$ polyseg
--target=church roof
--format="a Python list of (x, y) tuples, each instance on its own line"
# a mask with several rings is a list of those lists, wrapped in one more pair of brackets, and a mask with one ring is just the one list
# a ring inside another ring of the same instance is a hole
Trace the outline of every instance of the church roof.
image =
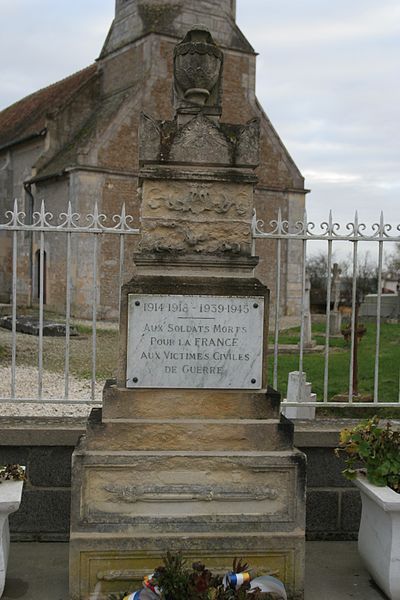
[(0, 112), (0, 149), (9, 146), (34, 136), (38, 135), (45, 130), (46, 122), (46, 116), (50, 111), (54, 111), (65, 105), (81, 86), (87, 82), (96, 72), (97, 68), (94, 63), (88, 67), (60, 81), (38, 91), (26, 97)]
[(104, 132), (113, 120), (124, 103), (128, 100), (129, 96), (126, 92), (120, 92), (102, 100), (97, 106), (83, 126), (79, 129), (70, 141), (62, 146), (59, 152), (53, 156), (50, 160), (38, 166), (36, 175), (31, 181), (36, 182), (63, 173), (66, 167), (78, 166), (81, 163), (80, 156), (82, 149), (86, 148)]

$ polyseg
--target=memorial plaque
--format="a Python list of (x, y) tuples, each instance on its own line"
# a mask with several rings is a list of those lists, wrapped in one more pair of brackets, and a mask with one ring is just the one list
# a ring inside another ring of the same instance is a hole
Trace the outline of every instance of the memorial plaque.
[(162, 295), (130, 294), (128, 307), (127, 388), (189, 388), (262, 389), (264, 297), (250, 297)]

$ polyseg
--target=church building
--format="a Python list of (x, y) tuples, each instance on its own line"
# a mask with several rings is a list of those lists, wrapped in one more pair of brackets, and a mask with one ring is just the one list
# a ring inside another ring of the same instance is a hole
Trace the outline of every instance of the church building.
[[(171, 85), (174, 47), (195, 24), (206, 27), (224, 53), (222, 123), (246, 123), (255, 118), (260, 120), (261, 151), (256, 194), (257, 216), (267, 222), (276, 218), (280, 208), (283, 218), (293, 222), (302, 219), (305, 203), (304, 180), (256, 97), (256, 53), (236, 24), (236, 0), (116, 0), (115, 17), (99, 57), (95, 63), (63, 80), (32, 94), (0, 112), (0, 221), (4, 222), (5, 211), (12, 209), (14, 197), (29, 222), (43, 199), (47, 210), (56, 215), (65, 212), (70, 201), (74, 212), (84, 215), (92, 213), (96, 200), (100, 212), (109, 215), (119, 214), (124, 203), (128, 214), (133, 215), (133, 226), (140, 227), (138, 207), (138, 132), (141, 112), (159, 120), (171, 120), (173, 116)], [(98, 244), (97, 300), (100, 318), (113, 319), (118, 317), (119, 241), (111, 236), (100, 236)], [(71, 295), (73, 316), (91, 316), (93, 280), (92, 238), (88, 235), (77, 235), (73, 237), (71, 252), (72, 286)], [(65, 308), (66, 286), (66, 266), (65, 233), (45, 235), (44, 269), (45, 275), (44, 299), (48, 309), (61, 311)], [(38, 302), (39, 241), (36, 233), (18, 232), (18, 304), (31, 306)], [(298, 314), (301, 296), (301, 271), (299, 241), (283, 243), (282, 270), (282, 308), (284, 314)], [(0, 302), (10, 302), (12, 275), (12, 236), (0, 231)], [(255, 274), (274, 291), (275, 265), (275, 243), (262, 241), (255, 249), (261, 260)], [(136, 240), (132, 235), (125, 245), (125, 269), (127, 278), (132, 275), (132, 261)]]

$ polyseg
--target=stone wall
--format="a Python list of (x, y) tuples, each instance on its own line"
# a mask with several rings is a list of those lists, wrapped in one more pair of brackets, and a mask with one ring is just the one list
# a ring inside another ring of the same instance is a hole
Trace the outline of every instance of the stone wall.
[(357, 539), (358, 530), (361, 513), (361, 502), (359, 492), (352, 483), (345, 479), (341, 473), (344, 467), (341, 461), (337, 459), (332, 447), (306, 447), (301, 449), (307, 455), (307, 478), (306, 532), (308, 540), (350, 540)]
[(26, 465), (28, 479), (24, 486), (23, 497), (19, 511), (10, 516), (10, 525), (11, 535), (14, 540), (31, 541), (68, 541), (69, 533), (71, 490), (71, 458), (74, 447), (70, 446), (0, 446), (0, 464), (15, 463)]
[[(13, 540), (67, 541), (69, 536), (71, 469), (71, 456), (76, 442), (84, 430), (82, 423), (48, 429), (42, 424), (33, 429), (22, 428), (13, 430), (0, 422), (0, 463), (17, 462), (27, 465), (28, 480), (25, 485), (21, 507), (18, 512), (10, 517), (11, 532)], [(339, 423), (331, 422), (328, 432), (325, 425), (319, 429), (315, 424), (309, 425), (302, 423), (296, 427), (295, 443), (307, 456), (308, 462), (307, 509), (307, 540), (353, 540), (357, 538), (361, 507), (359, 493), (357, 489), (341, 475), (343, 464), (335, 456), (333, 452), (339, 431), (344, 425), (343, 420)]]
[[(31, 175), (31, 167), (43, 150), (43, 138), (39, 138), (15, 146), (0, 153), (0, 222), (5, 223), (5, 213), (13, 209), (14, 199), (18, 199), (18, 209), (28, 214), (26, 222), (29, 222), (29, 215), (32, 209), (30, 198), (24, 188), (24, 183)], [(31, 302), (31, 236), (30, 232), (18, 233), (17, 241), (18, 247), (18, 281), (17, 286), (18, 302), (22, 304)], [(0, 234), (0, 302), (10, 302), (12, 275), (12, 234), (3, 230)]]

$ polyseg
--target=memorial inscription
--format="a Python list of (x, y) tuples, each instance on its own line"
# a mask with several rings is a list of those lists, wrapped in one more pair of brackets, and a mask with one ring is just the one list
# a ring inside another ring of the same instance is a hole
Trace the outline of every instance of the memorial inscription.
[(197, 296), (129, 294), (128, 310), (127, 388), (201, 388), (258, 389), (262, 387), (264, 297)]

